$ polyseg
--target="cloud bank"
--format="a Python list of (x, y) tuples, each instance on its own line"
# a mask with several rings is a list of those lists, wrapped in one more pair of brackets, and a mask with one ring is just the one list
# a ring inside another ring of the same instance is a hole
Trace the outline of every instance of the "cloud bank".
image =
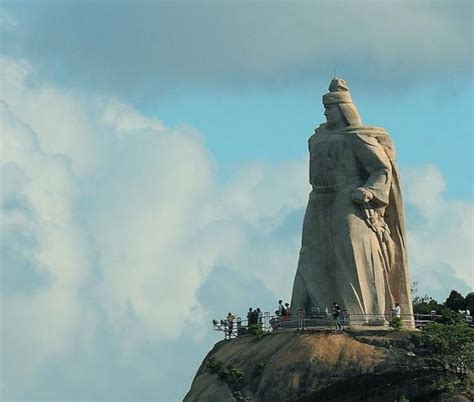
[(50, 2), (30, 3), (4, 2), (3, 48), (12, 57), (29, 57), (40, 69), (42, 76), (58, 82), (108, 91), (121, 95), (147, 94), (156, 98), (166, 89), (192, 85), (213, 87), (250, 85), (277, 86), (311, 81), (320, 76), (325, 83), (336, 67), (338, 73), (363, 83), (368, 90), (378, 88), (402, 90), (411, 85), (424, 85), (432, 81), (446, 81), (456, 76), (472, 77), (472, 1), (453, 2), (412, 1), (408, 2), (341, 1), (295, 2), (206, 2)]
[(432, 164), (416, 167), (408, 167), (403, 169), (405, 202), (407, 211), (409, 251), (409, 255), (413, 280), (417, 282), (420, 293), (436, 297), (440, 302), (444, 301), (450, 289), (456, 289), (465, 294), (474, 290), (474, 274), (473, 270), (474, 252), (472, 248), (474, 241), (474, 203), (469, 201), (446, 200), (443, 194), (446, 187), (446, 183), (438, 168)]
[[(200, 359), (213, 341), (209, 328), (209, 319), (248, 304), (272, 310), (270, 302), (278, 297), (289, 298), (299, 250), (302, 219), (309, 189), (306, 160), (247, 164), (223, 185), (216, 180), (216, 167), (199, 133), (188, 127), (167, 127), (164, 122), (146, 117), (128, 105), (108, 97), (88, 97), (38, 82), (30, 64), (3, 58), (1, 68), (6, 73), (2, 90), (1, 117), (2, 147), (1, 159), (2, 197), (1, 263), (2, 399), (150, 399), (164, 401), (181, 399)], [(411, 218), (409, 224), (410, 255), (413, 275), (425, 292), (440, 291), (439, 282), (443, 281), (445, 295), (450, 285), (471, 287), (472, 203), (444, 200), (443, 195), (444, 182), (436, 166), (407, 168), (404, 175), (407, 208)]]
[[(246, 251), (253, 237), (269, 236), (286, 216), (305, 202), (305, 184), (287, 186), (305, 173), (305, 160), (276, 166), (258, 165), (248, 167), (231, 182), (222, 187), (215, 181), (215, 166), (198, 133), (189, 128), (168, 128), (159, 121), (146, 118), (127, 105), (103, 98), (85, 99), (49, 86), (30, 85), (31, 66), (4, 58), (1, 69), (7, 73), (2, 95), (2, 265), (2, 378), (6, 383), (3, 391), (8, 398), (32, 397), (39, 394), (49, 398), (62, 398), (72, 396), (44, 389), (38, 379), (45, 365), (55, 359), (60, 361), (78, 349), (88, 353), (92, 360), (84, 360), (84, 368), (94, 363), (104, 351), (93, 349), (105, 333), (116, 349), (116, 360), (108, 361), (113, 371), (136, 365), (144, 345), (170, 342), (186, 335), (183, 331), (192, 326), (188, 341), (201, 338), (207, 330), (209, 318), (197, 299), (197, 291), (212, 270), (219, 266), (238, 268), (240, 262), (250, 259)], [(247, 265), (242, 271), (248, 277), (263, 278), (271, 268), (280, 271), (285, 261), (278, 264)], [(84, 397), (113, 398), (117, 391), (106, 389)], [(147, 386), (148, 398), (159, 397), (154, 378)], [(126, 398), (135, 398), (135, 386), (123, 389)], [(154, 362), (166, 376), (166, 362)], [(280, 291), (274, 282), (266, 285), (270, 291)]]

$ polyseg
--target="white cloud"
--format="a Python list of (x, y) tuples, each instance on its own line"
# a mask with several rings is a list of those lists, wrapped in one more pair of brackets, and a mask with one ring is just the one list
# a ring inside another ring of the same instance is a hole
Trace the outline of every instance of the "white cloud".
[(465, 282), (467, 288), (474, 290), (474, 274), (473, 270), (474, 254), (472, 246), (474, 242), (473, 226), (474, 222), (474, 203), (469, 201), (447, 200), (443, 193), (447, 185), (439, 169), (433, 165), (424, 166), (405, 168), (403, 172), (405, 201), (409, 213), (411, 208), (415, 215), (408, 214), (408, 218), (413, 217), (412, 221), (408, 220), (408, 235), (409, 255), (412, 271), (416, 276), (420, 289), (424, 289), (428, 294), (431, 288), (439, 292), (439, 283), (430, 284), (430, 279), (435, 275), (445, 280), (445, 292), (461, 280)]
[[(5, 103), (1, 102), (2, 163), (1, 168), (2, 187), (1, 235), (3, 244), (2, 257), (2, 376), (8, 383), (11, 375), (17, 379), (22, 376), (29, 377), (38, 369), (45, 358), (67, 352), (76, 337), (81, 316), (80, 306), (77, 299), (77, 292), (87, 279), (90, 265), (83, 237), (73, 219), (77, 193), (77, 182), (68, 165), (66, 158), (41, 152), (35, 133), (27, 126), (18, 121), (8, 109)], [(36, 277), (44, 278), (39, 284), (33, 283), (28, 293), (22, 289)], [(17, 255), (8, 255), (8, 248), (12, 248)]]
[[(215, 166), (198, 133), (189, 128), (167, 128), (159, 121), (146, 118), (128, 106), (116, 101), (97, 98), (86, 99), (30, 80), (32, 70), (28, 64), (5, 59), (2, 63), (7, 85), (3, 88), (2, 131), (4, 135), (2, 162), (4, 178), (2, 231), (7, 249), (22, 250), (21, 258), (9, 258), (14, 252), (2, 254), (9, 282), (2, 284), (2, 328), (5, 352), (2, 356), (2, 370), (7, 384), (6, 395), (20, 397), (19, 388), (28, 389), (48, 361), (66, 356), (76, 348), (87, 350), (91, 349), (102, 319), (120, 349), (120, 365), (130, 365), (146, 343), (176, 339), (191, 325), (195, 336), (202, 335), (209, 319), (198, 305), (196, 292), (211, 270), (220, 263), (238, 269), (252, 236), (271, 233), (288, 214), (304, 203), (305, 185), (297, 186), (294, 177), (306, 172), (304, 161), (277, 166), (258, 165), (245, 168), (233, 182), (221, 187), (215, 180)], [(273, 267), (268, 264), (255, 269), (249, 263), (242, 272), (260, 279)], [(26, 239), (15, 236), (18, 231), (27, 233), (34, 248), (27, 249)], [(21, 361), (29, 361), (29, 368), (23, 375)], [(20, 283), (25, 280), (35, 282), (25, 290)], [(30, 351), (26, 344), (37, 350), (28, 357), (23, 353)]]

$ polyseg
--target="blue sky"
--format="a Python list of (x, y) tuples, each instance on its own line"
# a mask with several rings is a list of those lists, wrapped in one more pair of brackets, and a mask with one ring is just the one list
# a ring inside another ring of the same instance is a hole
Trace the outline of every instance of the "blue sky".
[(220, 337), (210, 329), (210, 320), (229, 313), (244, 314), (250, 305), (271, 312), (279, 298), (289, 300), (301, 239), (301, 226), (308, 195), (307, 138), (323, 120), (321, 98), (334, 72), (347, 80), (364, 123), (386, 127), (396, 143), (402, 179), (408, 228), (408, 249), (412, 276), (420, 291), (443, 301), (452, 288), (465, 293), (473, 290), (473, 150), (472, 3), (468, 1), (346, 2), (101, 2), (3, 1), (1, 7), (1, 60), (0, 101), (2, 142), (1, 167), (1, 400), (128, 400), (181, 401), (204, 355)]
[[(328, 83), (312, 79), (305, 85), (297, 85), (275, 91), (266, 91), (259, 88), (251, 91), (195, 90), (181, 90), (165, 101), (154, 103), (146, 108), (146, 114), (158, 116), (169, 124), (189, 124), (205, 134), (206, 143), (220, 168), (219, 173), (227, 175), (243, 161), (261, 160), (278, 161), (301, 158), (307, 151), (306, 140), (319, 122), (323, 113), (320, 94), (327, 90)], [(365, 93), (362, 85), (352, 92), (361, 113), (368, 125), (380, 125), (388, 129), (397, 144), (400, 163), (406, 165), (436, 163), (444, 174), (450, 176), (448, 196), (471, 199), (473, 195), (473, 169), (465, 169), (472, 165), (472, 81), (466, 83), (465, 77), (451, 77), (448, 81), (408, 88), (405, 96)]]

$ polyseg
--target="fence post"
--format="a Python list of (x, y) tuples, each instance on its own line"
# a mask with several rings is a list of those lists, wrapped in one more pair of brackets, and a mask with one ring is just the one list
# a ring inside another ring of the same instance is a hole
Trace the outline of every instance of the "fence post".
[(237, 321), (236, 336), (237, 337), (239, 336), (242, 325), (242, 320), (240, 316), (238, 316), (236, 320)]

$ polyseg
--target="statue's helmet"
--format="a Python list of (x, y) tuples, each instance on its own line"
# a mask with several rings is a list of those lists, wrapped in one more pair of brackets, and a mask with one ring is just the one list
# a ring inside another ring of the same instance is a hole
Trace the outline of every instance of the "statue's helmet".
[(340, 78), (334, 77), (331, 81), (329, 88), (329, 92), (325, 94), (322, 98), (324, 106), (332, 104), (337, 104), (345, 118), (351, 126), (357, 126), (362, 124), (361, 118), (352, 100), (346, 81)]

